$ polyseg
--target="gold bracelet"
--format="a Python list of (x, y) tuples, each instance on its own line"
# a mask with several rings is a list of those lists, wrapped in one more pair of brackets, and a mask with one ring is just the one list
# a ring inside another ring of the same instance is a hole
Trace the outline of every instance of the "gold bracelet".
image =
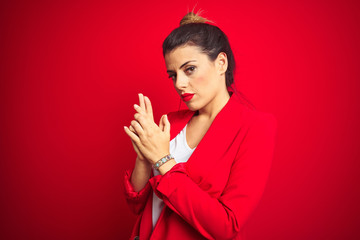
[(170, 153), (169, 155), (167, 155), (162, 158), (156, 162), (153, 166), (156, 170), (158, 170), (160, 166), (161, 166), (165, 163), (172, 159), (174, 159)]

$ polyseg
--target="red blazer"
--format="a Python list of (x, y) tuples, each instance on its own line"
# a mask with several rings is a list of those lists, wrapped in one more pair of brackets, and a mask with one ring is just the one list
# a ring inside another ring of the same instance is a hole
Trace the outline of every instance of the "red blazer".
[[(242, 239), (242, 227), (259, 201), (264, 189), (269, 173), (275, 143), (276, 121), (272, 114), (261, 112), (247, 107), (237, 94), (233, 94), (225, 106), (218, 114), (207, 132), (187, 162), (177, 164), (164, 175), (152, 176), (146, 186), (140, 192), (135, 192), (130, 182), (131, 170), (125, 171), (125, 194), (127, 202), (134, 213), (138, 215), (131, 237), (139, 236), (140, 240), (151, 239), (169, 239), (173, 240), (204, 239)], [(171, 124), (171, 140), (183, 129), (194, 113), (188, 110), (183, 110), (178, 112), (169, 113), (168, 117)], [(152, 196), (154, 192), (165, 204), (154, 230), (152, 230)]]

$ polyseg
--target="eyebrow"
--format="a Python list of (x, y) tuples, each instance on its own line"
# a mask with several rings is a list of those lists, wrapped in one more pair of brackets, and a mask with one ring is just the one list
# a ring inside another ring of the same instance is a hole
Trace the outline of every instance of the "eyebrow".
[[(191, 60), (189, 61), (188, 61), (181, 65), (179, 69), (180, 69), (186, 65), (191, 62), (196, 62), (196, 60)], [(173, 72), (175, 71), (169, 70), (167, 70), (168, 74), (169, 72)]]

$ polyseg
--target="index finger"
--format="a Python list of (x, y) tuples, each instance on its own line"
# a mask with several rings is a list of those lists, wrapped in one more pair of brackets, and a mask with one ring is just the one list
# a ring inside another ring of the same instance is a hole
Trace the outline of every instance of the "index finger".
[(144, 97), (142, 93), (140, 93), (138, 94), (139, 98), (139, 104), (141, 108), (145, 110), (145, 106)]
[(152, 105), (150, 99), (146, 96), (144, 97), (145, 101), (145, 106), (147, 114), (149, 114), (149, 115), (153, 121), (153, 114)]

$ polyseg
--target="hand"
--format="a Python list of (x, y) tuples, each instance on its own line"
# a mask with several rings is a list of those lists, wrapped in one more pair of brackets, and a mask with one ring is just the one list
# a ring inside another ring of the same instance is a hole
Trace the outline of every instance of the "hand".
[(156, 125), (153, 119), (152, 109), (150, 100), (146, 97), (142, 98), (139, 93), (140, 106), (135, 104), (134, 107), (137, 112), (134, 116), (135, 120), (132, 121), (130, 127), (124, 127), (125, 131), (131, 139), (134, 144), (134, 149), (140, 153), (143, 157), (153, 164), (160, 159), (169, 153), (170, 131), (170, 124), (168, 120), (166, 115), (163, 115), (160, 120), (159, 126)]
[[(142, 109), (146, 111), (149, 117), (153, 120), (153, 114), (152, 110), (151, 103), (148, 97), (144, 97), (142, 93), (138, 94), (139, 98), (139, 104)], [(132, 144), (135, 151), (137, 155), (137, 160), (142, 161), (147, 161), (136, 145), (132, 139), (131, 140)], [(136, 134), (136, 132), (134, 128), (130, 125), (129, 130), (132, 132)]]

